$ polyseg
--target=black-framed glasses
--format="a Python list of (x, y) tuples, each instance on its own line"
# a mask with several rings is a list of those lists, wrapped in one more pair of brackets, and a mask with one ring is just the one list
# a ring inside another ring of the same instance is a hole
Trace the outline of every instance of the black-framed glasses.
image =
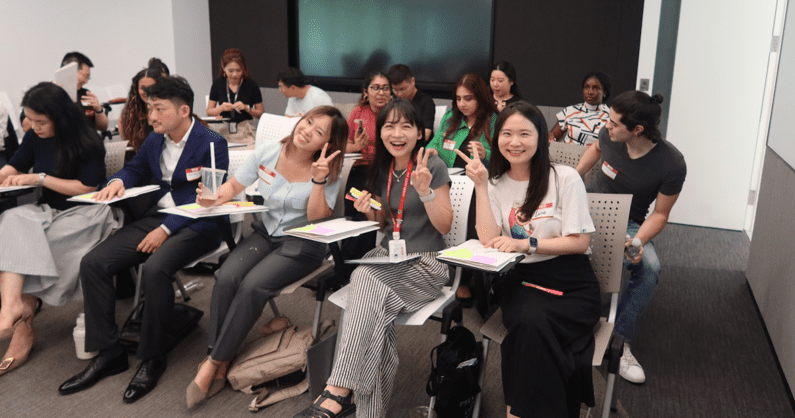
[(381, 91), (387, 92), (387, 93), (391, 91), (390, 85), (381, 85), (383, 86), (375, 85), (370, 85), (369, 88), (370, 89), (376, 92)]

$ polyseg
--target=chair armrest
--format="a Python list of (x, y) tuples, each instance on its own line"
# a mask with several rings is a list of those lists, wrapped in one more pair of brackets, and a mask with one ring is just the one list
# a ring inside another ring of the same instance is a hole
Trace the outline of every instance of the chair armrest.
[(618, 371), (621, 357), (623, 353), (624, 337), (618, 334), (614, 334), (611, 339), (610, 345), (608, 351), (608, 373), (616, 374)]

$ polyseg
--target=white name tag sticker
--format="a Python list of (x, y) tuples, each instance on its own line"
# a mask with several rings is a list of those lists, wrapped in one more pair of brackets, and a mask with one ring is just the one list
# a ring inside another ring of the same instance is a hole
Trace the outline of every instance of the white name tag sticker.
[(614, 180), (616, 177), (618, 173), (618, 171), (612, 167), (605, 161), (604, 162), (602, 166), (602, 172), (609, 177)]
[(259, 168), (258, 175), (260, 179), (269, 185), (271, 185), (275, 179), (275, 174), (274, 172), (263, 165), (260, 165)]
[(199, 180), (201, 177), (201, 172), (202, 166), (198, 166), (198, 167), (186, 169), (186, 177), (189, 182)]
[(453, 151), (455, 150), (456, 142), (453, 140), (449, 139), (445, 139), (443, 142), (443, 148), (444, 150)]

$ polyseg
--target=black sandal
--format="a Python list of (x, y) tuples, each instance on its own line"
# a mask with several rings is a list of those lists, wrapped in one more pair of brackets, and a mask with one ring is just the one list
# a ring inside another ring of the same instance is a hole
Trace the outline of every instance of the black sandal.
[[(352, 415), (356, 410), (356, 406), (352, 401), (353, 390), (345, 397), (343, 397), (331, 394), (328, 390), (325, 390), (315, 402), (304, 410), (294, 416), (294, 418), (340, 418)], [(341, 411), (337, 415), (327, 409), (320, 406), (327, 398), (334, 401), (342, 407)]]

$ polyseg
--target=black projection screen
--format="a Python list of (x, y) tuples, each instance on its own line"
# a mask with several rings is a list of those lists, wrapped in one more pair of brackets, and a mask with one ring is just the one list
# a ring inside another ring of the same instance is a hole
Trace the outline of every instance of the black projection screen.
[(330, 1), (296, 0), (296, 63), (305, 75), (330, 82), (354, 79), (360, 80), (375, 70), (385, 70), (393, 64), (400, 63), (409, 65), (418, 83), (440, 86), (453, 84), (464, 74), (472, 72), (486, 77), (490, 72), (492, 38), (493, 0), (457, 0), (454, 4), (440, 0), (376, 0), (372, 1), (342, 0)]

